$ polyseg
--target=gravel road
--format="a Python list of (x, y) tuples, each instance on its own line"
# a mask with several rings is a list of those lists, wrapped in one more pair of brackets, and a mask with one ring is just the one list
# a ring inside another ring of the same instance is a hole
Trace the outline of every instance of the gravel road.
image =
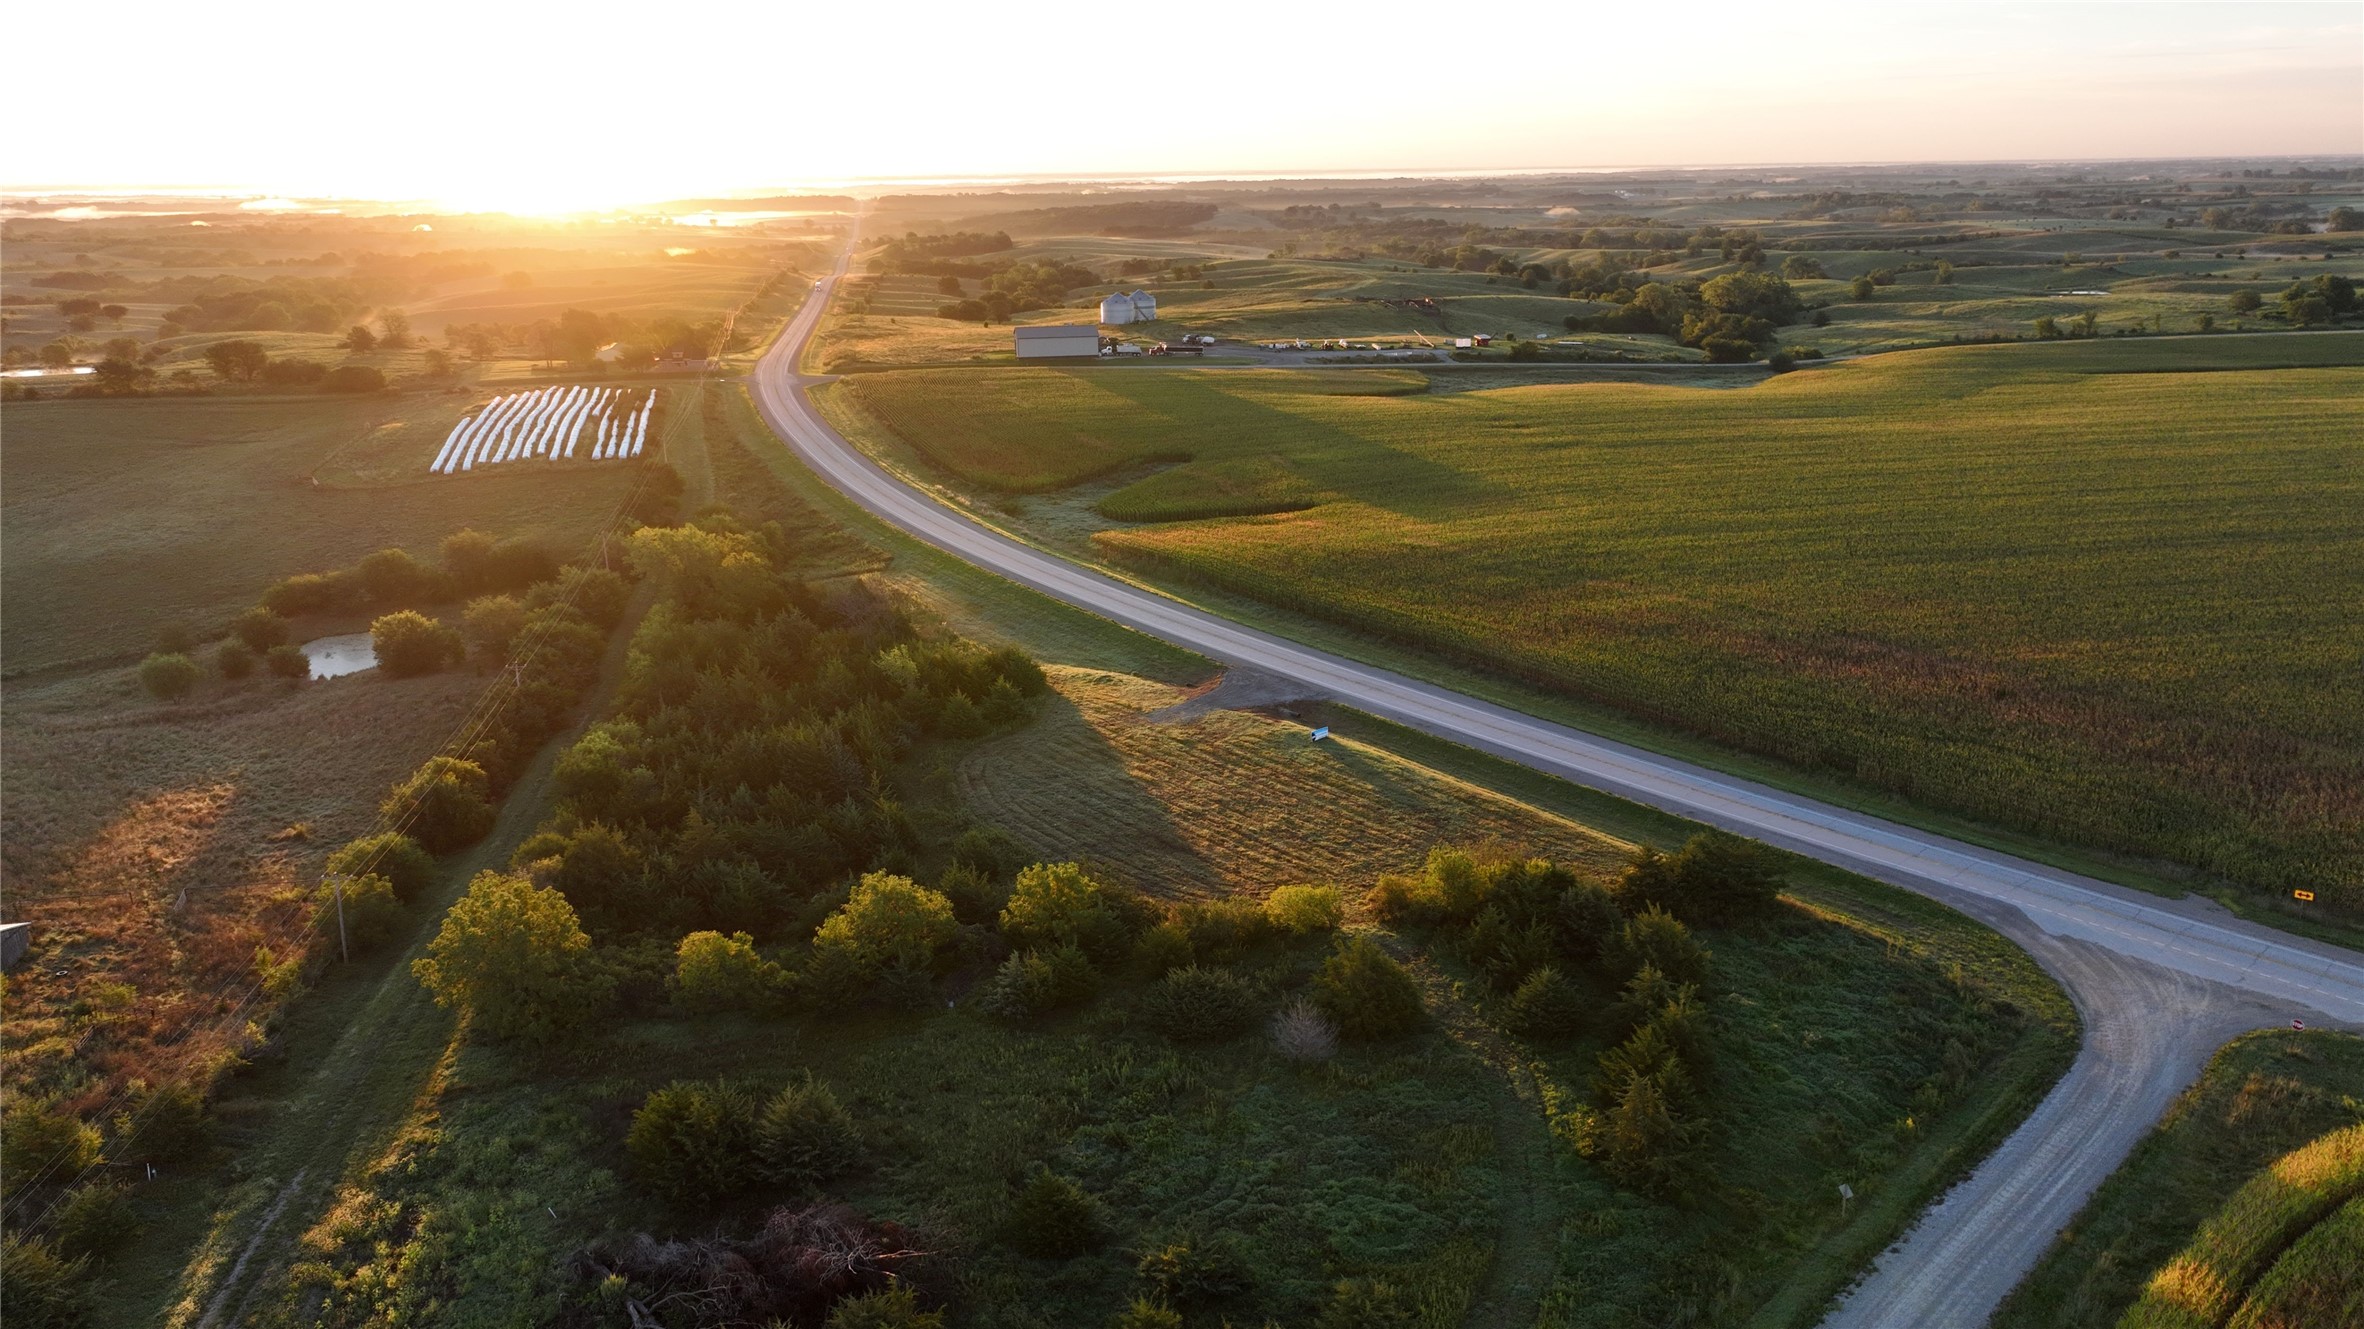
[(2244, 1030), (2304, 1017), (2309, 1023), (2364, 1027), (2364, 967), (2356, 953), (2246, 922), (2204, 899), (2167, 900), (1843, 809), (1601, 738), (1245, 627), (1015, 540), (937, 502), (860, 454), (811, 409), (797, 361), (846, 262), (842, 260), (752, 373), (753, 399), (776, 434), (827, 483), (888, 524), (1010, 580), (1227, 664), (1281, 676), (1363, 711), (1703, 823), (1712, 824), (1928, 895), (1977, 916), (2025, 947), (2069, 990), (2087, 1025), (2080, 1059), (2023, 1125), (1880, 1259), (1825, 1323), (1844, 1327), (1979, 1326), (2224, 1039)]

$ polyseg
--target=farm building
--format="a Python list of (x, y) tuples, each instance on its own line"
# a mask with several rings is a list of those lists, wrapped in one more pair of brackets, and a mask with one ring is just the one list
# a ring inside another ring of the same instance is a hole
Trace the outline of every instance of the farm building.
[(1100, 323), (1107, 325), (1117, 325), (1155, 320), (1158, 316), (1155, 298), (1143, 289), (1128, 293), (1114, 293), (1103, 299), (1100, 306)]
[(1021, 359), (1069, 357), (1096, 357), (1099, 353), (1100, 341), (1097, 327), (1093, 325), (1037, 325), (1012, 328), (1016, 356)]
[(31, 925), (25, 921), (0, 925), (0, 969), (13, 968), (26, 954), (29, 949), (31, 940)]

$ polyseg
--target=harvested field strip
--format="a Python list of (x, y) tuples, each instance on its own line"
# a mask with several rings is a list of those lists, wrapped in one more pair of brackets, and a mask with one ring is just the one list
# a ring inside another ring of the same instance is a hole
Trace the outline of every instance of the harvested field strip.
[(1039, 856), (1120, 864), (1141, 888), (1169, 897), (1264, 892), (1281, 885), (1306, 882), (1363, 883), (1416, 862), (1436, 843), (1505, 843), (1608, 871), (1629, 849), (1572, 822), (1558, 821), (1348, 741), (1310, 742), (1305, 729), (1241, 712), (1215, 710), (1186, 724), (1160, 724), (1153, 712), (1185, 700), (1183, 690), (1139, 678), (1054, 666), (1048, 670), (1058, 693), (1044, 717), (1023, 731), (978, 747), (957, 770), (961, 798), (982, 817), (1004, 827)]
[(2302, 1235), (2364, 1188), (2364, 1124), (2332, 1133), (2283, 1157), (2240, 1189), (2219, 1213), (2205, 1223), (2191, 1243), (2153, 1277), (2144, 1295), (2120, 1322), (2122, 1329), (2217, 1329), (2240, 1307), (2254, 1281)]

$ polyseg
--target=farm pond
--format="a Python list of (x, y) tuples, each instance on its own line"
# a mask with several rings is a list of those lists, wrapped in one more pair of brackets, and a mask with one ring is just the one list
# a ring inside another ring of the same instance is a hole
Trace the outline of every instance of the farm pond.
[(303, 643), (300, 649), (310, 663), (312, 679), (327, 679), (375, 668), (377, 662), (371, 637), (367, 632), (326, 637)]

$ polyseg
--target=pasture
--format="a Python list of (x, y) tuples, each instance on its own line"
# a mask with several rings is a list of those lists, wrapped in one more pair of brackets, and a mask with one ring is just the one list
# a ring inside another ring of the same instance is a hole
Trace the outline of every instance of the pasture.
[(137, 656), (166, 622), (180, 621), (204, 637), (252, 603), (268, 584), (292, 573), (341, 567), (376, 549), (399, 545), (425, 555), (443, 537), (464, 528), (543, 538), (572, 551), (607, 519), (633, 480), (629, 467), (507, 467), (465, 478), (429, 476), (426, 468), (470, 399), (456, 394), (360, 397), (161, 398), (40, 403), (8, 408), (8, 445), (0, 467), (6, 490), (0, 578), (10, 613), (3, 660), (8, 674)]
[(2186, 867), (2276, 893), (2304, 885), (2349, 910), (2364, 906), (2364, 688), (2353, 665), (2364, 645), (2348, 606), (2364, 598), (2364, 499), (2353, 441), (2364, 434), (2364, 335), (2321, 335), (1983, 348), (1897, 355), (1720, 391), (1610, 383), (1414, 395), (1416, 374), (913, 370), (846, 381), (833, 408), (874, 418), (944, 473), (989, 491), (1048, 491), (1157, 459), (1192, 461), (1200, 482), (1154, 477), (1108, 498), (1105, 512), (1218, 510), (1247, 474), (1284, 474), (1324, 501), (1284, 515), (1101, 529), (1096, 547), (1108, 559), (1507, 673), (1659, 723), (1999, 825)]
[[(2358, 1262), (2337, 1260), (2336, 1251), (2353, 1248), (2355, 1218), (2350, 1201), (2364, 1186), (2364, 1150), (2352, 1107), (2364, 1090), (2364, 1041), (2350, 1034), (2267, 1032), (2237, 1038), (2217, 1054), (2203, 1076), (2096, 1195), (1994, 1319), (1995, 1329), (2043, 1329), (2062, 1324), (2122, 1325), (2127, 1329), (2229, 1323), (2248, 1329), (2343, 1322), (2304, 1313), (2304, 1298), (2328, 1289), (2354, 1298)], [(2289, 1318), (2272, 1318), (2276, 1303), (2296, 1308)]]

